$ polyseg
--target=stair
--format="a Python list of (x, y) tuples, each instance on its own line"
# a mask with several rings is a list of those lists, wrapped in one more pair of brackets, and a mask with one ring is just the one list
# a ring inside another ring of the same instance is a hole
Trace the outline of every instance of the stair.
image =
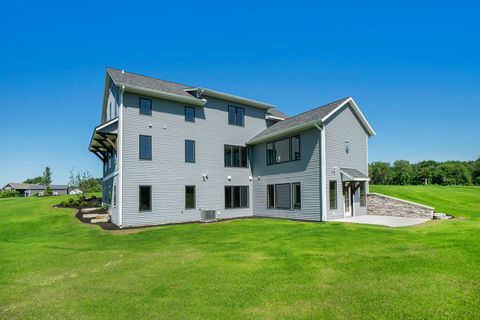
[(96, 223), (109, 222), (109, 218), (107, 217), (105, 218), (96, 218), (91, 220), (90, 222), (92, 223)]
[(102, 209), (99, 207), (88, 207), (90, 208), (85, 208), (81, 209), (82, 214), (84, 212), (91, 212)]
[(450, 219), (453, 217), (451, 216), (450, 216), (444, 213), (439, 213), (435, 212), (433, 215), (433, 219), (441, 220)]

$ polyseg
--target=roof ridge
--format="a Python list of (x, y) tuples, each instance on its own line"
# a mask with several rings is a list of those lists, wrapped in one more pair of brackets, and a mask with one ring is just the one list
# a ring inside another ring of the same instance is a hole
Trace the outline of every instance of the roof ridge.
[(123, 69), (119, 69), (107, 66), (106, 68), (108, 72), (109, 69), (117, 71), (124, 71), (124, 73), (128, 73), (132, 75), (139, 76), (152, 79), (154, 80), (158, 80), (174, 84), (187, 87), (190, 89), (196, 88), (193, 86), (184, 84), (172, 81), (159, 78), (151, 76), (149, 76), (133, 72), (127, 71)]
[(294, 118), (302, 115), (313, 111), (324, 107), (330, 106), (330, 105), (338, 103), (338, 102), (346, 100), (351, 98), (353, 97), (349, 96), (344, 98), (322, 105), (318, 107), (313, 108), (293, 116), (292, 116), (287, 119), (292, 119)]

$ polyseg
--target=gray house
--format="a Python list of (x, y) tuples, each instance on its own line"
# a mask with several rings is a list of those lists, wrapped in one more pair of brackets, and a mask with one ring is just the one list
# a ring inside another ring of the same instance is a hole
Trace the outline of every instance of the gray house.
[[(12, 183), (8, 183), (1, 189), (6, 190), (14, 190), (18, 192), (20, 196), (25, 197), (37, 195), (43, 195), (46, 189), (45, 185), (36, 184)], [(68, 187), (65, 185), (50, 185), (53, 195), (64, 195), (68, 193)]]
[(206, 217), (220, 219), (253, 216), (260, 216), (319, 221), (327, 221), (347, 216), (367, 214), (366, 195), (368, 191), (368, 138), (375, 134), (351, 96), (289, 118), (269, 104), (205, 88), (188, 86), (113, 69), (107, 67), (100, 125), (94, 129), (89, 148), (103, 162), (103, 202), (108, 205), (112, 223), (122, 227), (198, 221)]

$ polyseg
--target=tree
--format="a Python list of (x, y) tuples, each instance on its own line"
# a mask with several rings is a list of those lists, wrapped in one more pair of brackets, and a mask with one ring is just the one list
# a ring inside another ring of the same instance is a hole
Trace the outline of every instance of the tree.
[(480, 185), (480, 157), (473, 163), (472, 168), (472, 182), (476, 185)]
[(406, 160), (398, 160), (394, 162), (392, 169), (392, 179), (394, 184), (401, 185), (406, 185), (410, 184), (412, 178), (413, 172), (411, 164)]
[(412, 165), (412, 172), (411, 183), (415, 185), (424, 184), (431, 184), (432, 182), (433, 176), (435, 172), (437, 166), (437, 162), (430, 160), (426, 160), (428, 161), (422, 161)]
[(38, 177), (26, 179), (26, 180), (22, 182), (25, 184), (41, 184), (43, 182), (43, 178), (42, 176), (38, 176)]
[(52, 174), (50, 168), (47, 166), (43, 172), (42, 183), (45, 187), (49, 187), (51, 185), (52, 179)]
[(45, 192), (47, 195), (51, 195), (52, 193), (52, 191), (50, 186), (52, 181), (52, 174), (50, 168), (47, 166), (43, 172), (42, 183), (45, 187)]
[(92, 177), (92, 175), (87, 171), (80, 171), (75, 173), (73, 168), (70, 172), (70, 175), (68, 187), (71, 190), (77, 189), (81, 191), (81, 193), (77, 194), (79, 198), (84, 199), (87, 193), (96, 191), (98, 188), (98, 180)]
[(391, 171), (390, 163), (386, 162), (382, 162), (378, 161), (379, 162), (374, 162), (369, 165), (369, 174), (371, 179), (371, 183), (374, 184), (378, 184), (382, 185), (389, 184), (390, 182), (390, 169)]

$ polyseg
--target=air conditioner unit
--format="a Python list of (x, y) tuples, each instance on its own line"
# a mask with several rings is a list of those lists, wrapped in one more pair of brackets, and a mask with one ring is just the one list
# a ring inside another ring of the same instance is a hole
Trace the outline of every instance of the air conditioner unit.
[(216, 221), (216, 210), (201, 210), (201, 221), (204, 222), (211, 222)]

